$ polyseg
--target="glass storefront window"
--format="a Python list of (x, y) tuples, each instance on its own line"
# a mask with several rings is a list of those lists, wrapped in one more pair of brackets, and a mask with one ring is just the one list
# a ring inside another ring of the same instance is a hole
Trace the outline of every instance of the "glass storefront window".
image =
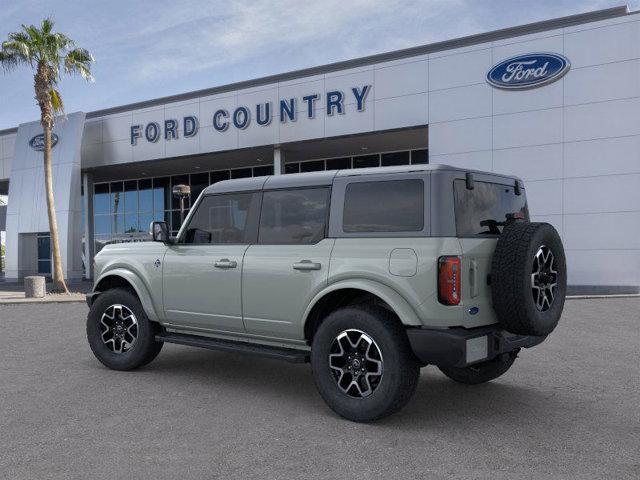
[(301, 162), (300, 165), (300, 171), (303, 172), (307, 172), (320, 171), (325, 170), (325, 165), (324, 160), (318, 160), (316, 161), (311, 161)]
[(138, 232), (138, 217), (137, 213), (129, 213), (124, 215), (124, 233), (130, 234)]
[(428, 151), (427, 149), (422, 149), (420, 150), (413, 150), (411, 153), (411, 164), (429, 164)]
[(256, 176), (264, 176), (273, 175), (274, 171), (273, 166), (269, 165), (264, 165), (266, 166), (254, 167), (253, 171), (253, 175)]
[(123, 198), (123, 182), (113, 182), (110, 184), (111, 194), (111, 213), (117, 214), (124, 211)]
[(94, 188), (93, 206), (94, 214), (110, 214), (109, 201), (109, 183), (104, 184), (96, 184)]
[(252, 169), (250, 168), (239, 168), (241, 169), (237, 169), (231, 170), (231, 177), (232, 179), (243, 178), (247, 178), (252, 176)]
[(170, 188), (170, 181), (169, 177), (162, 177), (158, 178), (153, 178), (153, 209), (154, 213), (163, 211), (170, 208), (171, 195)]
[(390, 166), (405, 165), (409, 165), (410, 161), (410, 151), (403, 151), (401, 152), (383, 153), (381, 156), (381, 166)]
[(138, 182), (135, 180), (131, 181), (124, 181), (124, 212), (127, 213), (137, 212), (139, 210), (138, 197)]
[(219, 181), (227, 180), (230, 179), (230, 171), (228, 170), (225, 170), (221, 171), (215, 171), (210, 173), (210, 184), (213, 184)]
[(139, 216), (139, 231), (143, 233), (148, 233), (149, 231), (151, 222), (154, 221), (154, 217), (152, 213), (140, 213)]
[(350, 156), (345, 158), (341, 158), (329, 159), (326, 162), (326, 169), (328, 170), (351, 169), (351, 160)]
[(356, 157), (353, 158), (353, 168), (361, 168), (374, 167), (378, 167), (380, 162), (380, 156), (377, 154), (373, 155), (368, 155)]
[[(182, 175), (178, 176), (171, 176), (171, 186), (172, 188), (177, 185), (189, 185), (189, 175)], [(180, 209), (180, 202), (179, 198), (173, 196), (171, 191), (170, 193), (171, 197), (171, 209)], [(190, 200), (188, 196), (184, 202), (185, 208), (188, 208), (190, 205)]]
[(300, 171), (300, 164), (296, 162), (297, 163), (289, 163), (285, 164), (285, 172), (286, 174), (295, 173), (299, 173)]
[(140, 212), (146, 212), (150, 213), (153, 212), (153, 198), (152, 179), (144, 179), (138, 181), (138, 196), (139, 208), (138, 206)]
[(95, 235), (106, 235), (111, 234), (111, 215), (94, 215), (94, 231)]
[(193, 174), (190, 176), (191, 184), (191, 203), (193, 204), (196, 200), (200, 194), (209, 184), (209, 177), (208, 173), (201, 173), (199, 174)]
[(111, 215), (112, 223), (112, 232), (115, 234), (123, 234), (124, 232), (124, 215), (121, 214)]

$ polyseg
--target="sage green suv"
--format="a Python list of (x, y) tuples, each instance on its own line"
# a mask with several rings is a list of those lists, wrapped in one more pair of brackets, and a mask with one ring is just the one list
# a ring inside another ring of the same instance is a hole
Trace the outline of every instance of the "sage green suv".
[(411, 166), (303, 173), (223, 181), (208, 187), (196, 201), (176, 237), (170, 237), (165, 222), (151, 224), (152, 242), (111, 244), (95, 257), (95, 287), (86, 299), (90, 307), (87, 322), (88, 341), (96, 357), (110, 369), (131, 370), (151, 362), (167, 342), (311, 364), (315, 382), (322, 397), (335, 412), (354, 421), (370, 421), (391, 414), (405, 405), (415, 391), (421, 366), (434, 365), (454, 381), (473, 385), (497, 378), (509, 369), (521, 348), (539, 344), (556, 327), (563, 308), (566, 288), (566, 267), (562, 243), (555, 229), (547, 223), (530, 223), (524, 185), (518, 178), (439, 165)]

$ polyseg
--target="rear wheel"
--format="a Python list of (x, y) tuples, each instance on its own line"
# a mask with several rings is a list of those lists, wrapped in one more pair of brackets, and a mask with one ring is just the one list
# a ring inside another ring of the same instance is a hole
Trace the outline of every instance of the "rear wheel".
[(153, 360), (159, 353), (163, 344), (155, 340), (155, 336), (160, 330), (160, 326), (148, 319), (138, 298), (130, 290), (120, 289), (113, 289), (100, 294), (93, 303), (87, 318), (87, 337), (91, 350), (99, 361), (109, 368), (116, 370), (131, 370), (147, 364)]
[(419, 366), (411, 350), (403, 327), (391, 313), (379, 307), (361, 305), (336, 310), (323, 321), (313, 339), (311, 361), (315, 382), (322, 397), (332, 410), (350, 420), (362, 422), (376, 420), (398, 411), (409, 401), (416, 388), (419, 375)]
[(517, 356), (516, 351), (500, 355), (494, 359), (484, 362), (461, 368), (451, 367), (439, 367), (442, 373), (451, 379), (459, 383), (470, 385), (474, 385), (487, 382), (499, 377), (508, 371), (513, 364)]

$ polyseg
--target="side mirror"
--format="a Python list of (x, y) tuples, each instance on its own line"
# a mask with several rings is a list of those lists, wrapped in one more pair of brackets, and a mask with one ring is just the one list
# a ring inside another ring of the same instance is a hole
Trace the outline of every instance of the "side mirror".
[(150, 232), (153, 241), (158, 242), (169, 243), (170, 240), (169, 235), (169, 230), (166, 222), (162, 221), (153, 221), (150, 226)]

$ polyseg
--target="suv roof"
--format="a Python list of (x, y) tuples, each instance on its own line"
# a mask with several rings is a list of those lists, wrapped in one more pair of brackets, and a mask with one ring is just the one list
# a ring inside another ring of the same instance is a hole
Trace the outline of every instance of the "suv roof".
[(424, 165), (411, 165), (335, 170), (264, 176), (220, 181), (204, 189), (204, 194), (260, 190), (266, 188), (291, 188), (298, 187), (331, 185), (335, 177), (361, 176), (379, 174), (390, 174), (411, 172), (432, 171), (467, 172), (493, 176), (505, 179), (511, 179), (521, 181), (519, 177), (478, 170), (468, 169), (442, 164), (428, 164)]

